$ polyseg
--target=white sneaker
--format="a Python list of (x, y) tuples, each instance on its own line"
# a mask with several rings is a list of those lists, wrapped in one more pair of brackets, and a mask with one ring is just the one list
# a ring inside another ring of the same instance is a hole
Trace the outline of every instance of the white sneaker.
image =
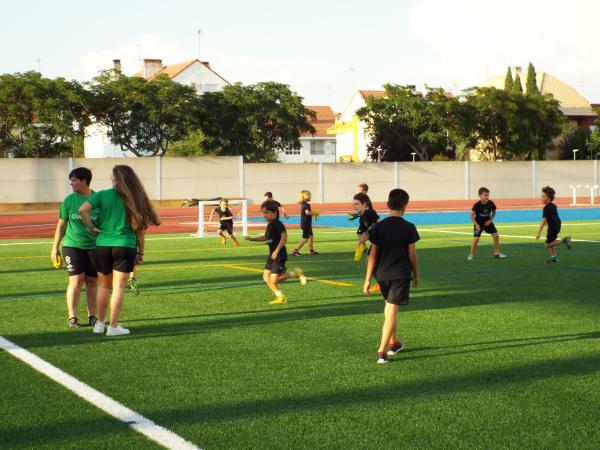
[(107, 329), (106, 336), (117, 336), (126, 335), (130, 334), (130, 330), (121, 326), (119, 323), (116, 327), (113, 327), (109, 325)]
[(467, 259), (469, 260), (467, 261), (473, 261), (475, 259), (473, 255), (469, 255)]
[(506, 259), (507, 257), (507, 255), (502, 253), (497, 253), (499, 254), (495, 254), (494, 257), (496, 259)]
[(92, 332), (95, 334), (104, 334), (105, 331), (104, 322), (97, 321), (94, 326)]

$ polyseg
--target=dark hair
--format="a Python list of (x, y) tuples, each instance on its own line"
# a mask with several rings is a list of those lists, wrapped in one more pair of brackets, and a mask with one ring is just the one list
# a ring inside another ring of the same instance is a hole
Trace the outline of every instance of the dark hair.
[(552, 187), (548, 186), (547, 186), (542, 189), (542, 192), (547, 195), (550, 199), (550, 200), (554, 200), (555, 198), (556, 193), (554, 189)]
[(478, 191), (478, 195), (480, 195), (484, 193), (488, 193), (490, 192), (488, 188), (484, 187), (480, 187)]
[(390, 210), (404, 210), (407, 205), (409, 201), (409, 194), (405, 190), (401, 189), (392, 189), (389, 194), (387, 205)]
[(79, 167), (72, 170), (69, 174), (69, 179), (73, 178), (73, 177), (78, 179), (81, 180), (85, 180), (88, 187), (91, 183), (92, 179), (92, 171), (87, 168), (83, 167)]
[(264, 196), (270, 198), (268, 199), (272, 199), (273, 197), (273, 196), (272, 192), (268, 191), (264, 194)]
[(268, 201), (264, 201), (261, 205), (261, 208), (274, 213), (278, 213), (278, 206), (276, 202), (272, 200), (266, 200)]
[(359, 201), (361, 203), (366, 205), (370, 208), (372, 208), (372, 203), (368, 195), (364, 193), (358, 193), (354, 195), (353, 200)]
[(367, 193), (369, 189), (369, 188), (368, 184), (364, 183), (361, 183), (357, 186), (360, 188), (365, 192), (363, 193)]
[(146, 230), (149, 225), (159, 226), (161, 221), (145, 190), (143, 185), (138, 177), (131, 167), (126, 165), (117, 165), (113, 167), (113, 177), (115, 181), (115, 189), (122, 199), (126, 210), (128, 222), (133, 231)]

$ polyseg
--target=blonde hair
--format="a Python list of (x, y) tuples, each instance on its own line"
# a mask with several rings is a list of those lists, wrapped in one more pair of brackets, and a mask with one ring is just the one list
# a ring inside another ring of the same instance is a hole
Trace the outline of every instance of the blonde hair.
[(159, 226), (161, 222), (160, 218), (154, 208), (141, 182), (131, 167), (124, 165), (116, 165), (113, 169), (113, 175), (116, 190), (123, 200), (127, 215), (128, 222), (133, 231), (145, 230), (151, 225)]
[(310, 201), (311, 197), (311, 192), (307, 190), (302, 190), (299, 196), (297, 203), (301, 204), (302, 203), (306, 201)]

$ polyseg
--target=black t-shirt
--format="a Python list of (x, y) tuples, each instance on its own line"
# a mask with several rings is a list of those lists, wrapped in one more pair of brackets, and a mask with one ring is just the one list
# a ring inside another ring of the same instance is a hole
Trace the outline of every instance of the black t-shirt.
[(494, 211), (496, 211), (497, 207), (493, 201), (490, 200), (485, 204), (480, 201), (474, 204), (472, 209), (475, 213), (475, 220), (481, 224), (486, 222), (490, 220)]
[[(269, 248), (271, 254), (276, 249), (279, 244), (281, 240), (282, 234), (286, 232), (285, 225), (278, 219), (274, 219), (268, 223), (267, 228), (265, 234)], [(287, 251), (285, 245), (281, 249), (279, 253), (279, 257), (287, 257)]]
[(558, 214), (557, 206), (551, 202), (544, 206), (543, 211), (543, 216), (546, 220), (549, 228), (555, 230), (560, 228), (561, 224), (561, 220)]
[[(224, 211), (219, 207), (218, 207), (214, 209), (214, 211), (219, 217), (220, 221), (224, 221), (223, 218), (224, 217), (234, 217), (228, 207)], [(233, 219), (227, 219), (226, 220), (230, 221)]]
[(375, 277), (378, 281), (382, 281), (404, 279), (410, 279), (411, 275), (411, 268), (409, 258), (409, 245), (417, 242), (420, 238), (415, 226), (401, 217), (394, 216), (390, 216), (379, 222), (371, 229), (369, 236), (371, 242), (377, 246), (377, 256), (375, 272)]
[(356, 234), (362, 234), (368, 231), (375, 224), (376, 224), (379, 219), (378, 214), (373, 209), (369, 209), (359, 216), (359, 226)]
[(311, 226), (312, 224), (312, 215), (308, 214), (307, 216), (306, 211), (312, 211), (311, 208), (310, 204), (306, 202), (302, 202), (301, 205), (301, 228), (306, 228)]

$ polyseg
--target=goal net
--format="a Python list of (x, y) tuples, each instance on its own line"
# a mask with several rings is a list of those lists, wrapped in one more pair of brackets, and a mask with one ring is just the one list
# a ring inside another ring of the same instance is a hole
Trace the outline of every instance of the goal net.
[[(202, 238), (216, 236), (218, 232), (219, 224), (219, 215), (213, 214), (212, 221), (209, 221), (210, 215), (215, 208), (220, 205), (220, 200), (216, 199), (193, 199), (193, 203), (197, 202), (198, 210), (198, 230), (192, 236)], [(248, 200), (244, 198), (228, 198), (228, 204), (234, 218), (233, 223), (234, 233), (244, 236), (248, 236)]]

